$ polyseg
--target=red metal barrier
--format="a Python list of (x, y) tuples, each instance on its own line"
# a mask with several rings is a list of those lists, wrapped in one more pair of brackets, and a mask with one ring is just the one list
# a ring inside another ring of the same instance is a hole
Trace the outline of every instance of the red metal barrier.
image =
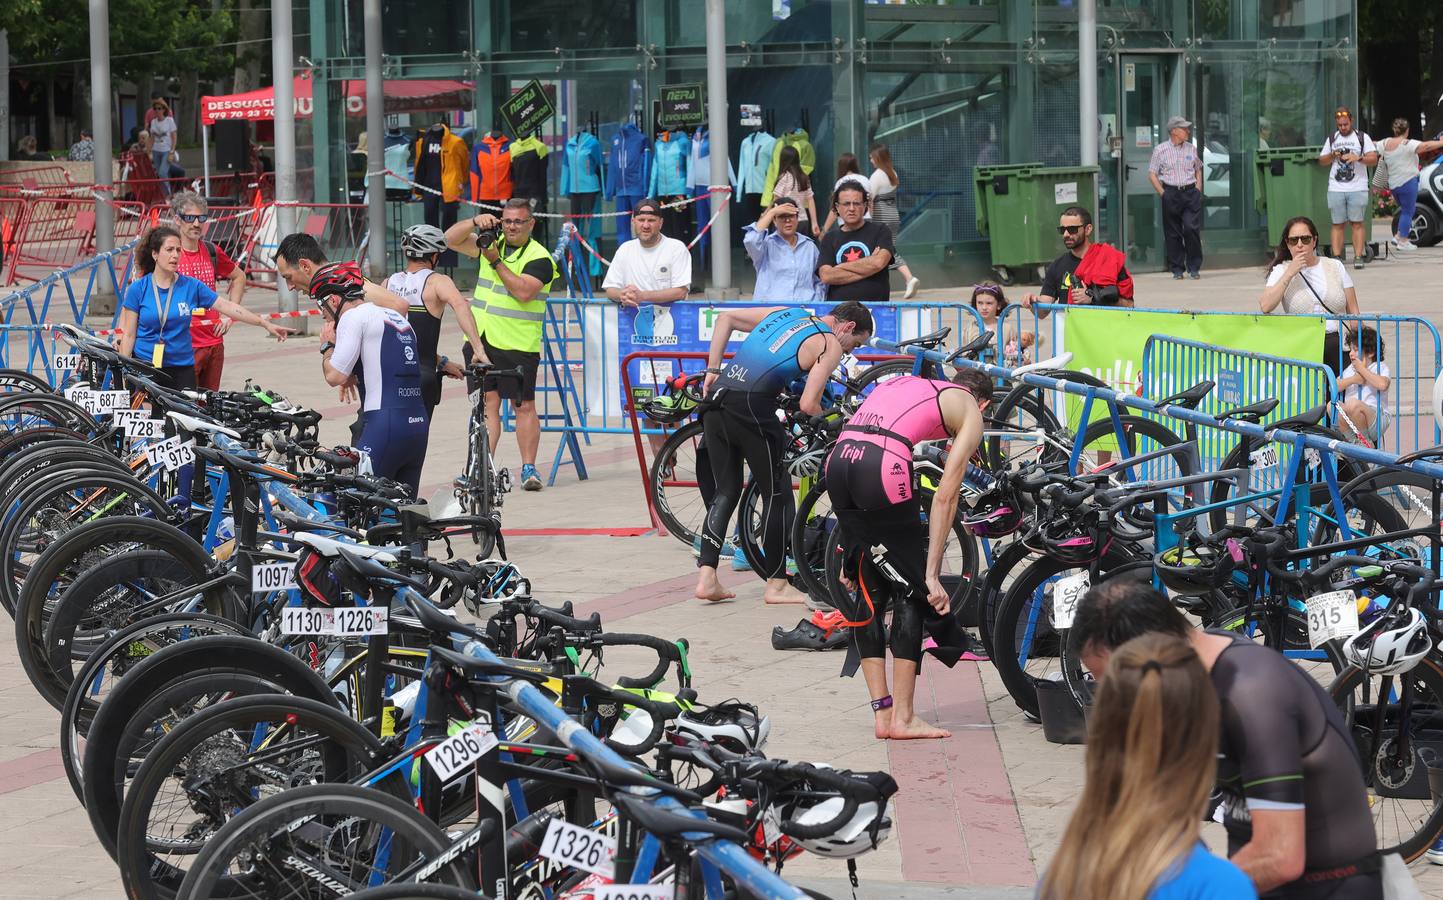
[[(5, 255), (3, 284), (10, 286), (22, 281), (36, 281), (59, 269), (69, 268), (96, 253), (95, 199), (39, 197), (25, 198), (12, 241)], [(122, 244), (139, 235), (144, 209), (139, 203), (115, 202), (115, 243)]]
[(72, 181), (67, 170), (61, 166), (35, 166), (0, 170), (0, 190), (49, 191), (57, 190), (62, 191), (74, 189), (78, 186)]
[[(257, 227), (266, 213), (265, 208), (258, 206), (242, 206), (210, 204), (208, 208), (210, 218), (202, 233), (202, 239), (215, 244), (240, 265), (245, 268), (246, 254), (252, 244)], [(169, 204), (157, 204), (148, 210), (147, 219), (151, 222), (166, 221), (171, 217)]]
[[(318, 240), (330, 261), (360, 260), (361, 242), (367, 231), (367, 207), (359, 204), (294, 204), (296, 230), (312, 235)], [(263, 275), (262, 284), (274, 284), (276, 248), (284, 235), (280, 234), (274, 205), (267, 205), (258, 209), (251, 238), (243, 251), (247, 276)]]

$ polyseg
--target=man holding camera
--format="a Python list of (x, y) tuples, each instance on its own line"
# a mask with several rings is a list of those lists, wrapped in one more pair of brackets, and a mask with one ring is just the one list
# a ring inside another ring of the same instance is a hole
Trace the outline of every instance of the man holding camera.
[[(445, 233), (446, 245), (462, 254), (479, 259), (479, 270), (471, 307), (486, 355), (498, 369), (519, 369), (523, 376), (519, 385), (514, 378), (485, 378), (482, 382), (491, 453), (495, 454), (501, 434), (500, 407), (502, 399), (511, 399), (516, 417), (516, 435), (522, 462), (520, 482), (526, 491), (539, 491), (543, 487), (535, 466), (541, 428), (534, 401), (548, 292), (557, 275), (555, 262), (544, 246), (531, 238), (534, 221), (529, 200), (514, 197), (503, 205), (500, 218), (485, 213), (452, 225)], [(468, 344), (464, 351), (468, 364), (473, 355)]]
[(1028, 309), (1034, 302), (1085, 305), (1133, 306), (1134, 289), (1132, 277), (1125, 267), (1125, 254), (1110, 245), (1092, 242), (1094, 228), (1090, 212), (1081, 206), (1070, 206), (1061, 213), (1057, 230), (1067, 251), (1047, 266), (1039, 294), (1026, 294), (1021, 299), (1021, 305)]
[(1332, 256), (1342, 262), (1344, 258), (1344, 224), (1351, 225), (1355, 269), (1363, 269), (1365, 260), (1365, 227), (1370, 197), (1368, 167), (1378, 164), (1378, 153), (1370, 137), (1354, 128), (1349, 108), (1341, 107), (1335, 111), (1336, 132), (1325, 143), (1318, 164), (1330, 168), (1328, 184), (1328, 203), (1332, 225), (1330, 242)]

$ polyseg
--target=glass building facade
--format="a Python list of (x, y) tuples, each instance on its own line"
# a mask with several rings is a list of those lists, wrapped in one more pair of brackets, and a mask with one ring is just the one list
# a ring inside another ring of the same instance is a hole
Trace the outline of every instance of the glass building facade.
[[(973, 170), (978, 165), (1036, 162), (1065, 167), (1079, 164), (1078, 13), (1074, 0), (992, 0), (885, 3), (868, 0), (727, 0), (726, 21), (731, 159), (754, 126), (740, 124), (741, 105), (759, 106), (773, 135), (805, 127), (815, 149), (819, 210), (826, 205), (838, 154), (851, 151), (865, 161), (871, 143), (887, 143), (899, 176), (903, 227), (898, 246), (930, 286), (969, 283), (988, 269), (988, 246), (976, 223)], [(1137, 271), (1163, 269), (1160, 215), (1147, 175), (1147, 160), (1172, 114), (1189, 117), (1205, 163), (1205, 250), (1210, 264), (1258, 261), (1265, 225), (1255, 207), (1254, 156), (1259, 147), (1320, 146), (1332, 130), (1332, 109), (1357, 101), (1356, 0), (1098, 0), (1098, 221), (1102, 239), (1127, 248)], [(387, 78), (456, 78), (476, 83), (475, 107), (451, 121), (488, 129), (500, 125), (495, 108), (514, 90), (536, 78), (555, 96), (558, 112), (542, 137), (556, 151), (572, 132), (596, 121), (603, 148), (622, 121), (645, 121), (662, 85), (705, 81), (705, 0), (464, 0), (448, 4), (387, 0), (383, 12)], [(317, 90), (315, 134), (318, 201), (343, 199), (347, 155), (365, 120), (344, 115), (339, 80), (364, 76), (360, 0), (310, 0), (310, 58), (329, 90)], [(738, 250), (733, 280), (745, 286), (751, 272)], [(552, 153), (552, 198), (560, 180), (560, 153)]]

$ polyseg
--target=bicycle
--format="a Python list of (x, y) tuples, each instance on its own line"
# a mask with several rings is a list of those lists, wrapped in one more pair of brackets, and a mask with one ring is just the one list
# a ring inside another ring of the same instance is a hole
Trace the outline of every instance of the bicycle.
[[(491, 517), (499, 524), (501, 506), (512, 487), (509, 469), (497, 468), (490, 447), (490, 435), (486, 419), (484, 396), (481, 387), (483, 378), (512, 378), (519, 384), (524, 378), (518, 369), (500, 370), (489, 364), (473, 363), (465, 367), (469, 385), (476, 386), (469, 393), (471, 408), (468, 423), (467, 458), (463, 472), (453, 481), (453, 494), (464, 514), (480, 518)], [(498, 526), (493, 536), (478, 543), (480, 555), (489, 556), (499, 543), (503, 557), (505, 553)]]

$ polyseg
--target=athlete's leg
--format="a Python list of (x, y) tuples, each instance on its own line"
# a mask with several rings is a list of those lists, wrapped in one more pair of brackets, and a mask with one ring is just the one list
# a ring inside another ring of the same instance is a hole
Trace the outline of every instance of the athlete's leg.
[(501, 395), (493, 390), (484, 394), (485, 412), (490, 454), (495, 457), (502, 431), (501, 414)]
[(739, 502), (742, 485), (742, 457), (731, 444), (727, 426), (727, 414), (722, 408), (712, 408), (703, 414), (702, 420), (715, 487), (715, 495), (708, 508), (701, 535), (698, 580), (695, 595), (698, 599), (715, 601), (729, 599), (736, 595), (721, 586), (716, 570), (726, 529)]
[(514, 405), (516, 435), (518, 447), (523, 465), (534, 465), (537, 457), (540, 435), (540, 425), (534, 399), (517, 401)]
[(419, 499), (419, 487), (428, 444), (428, 423), (411, 421), (419, 417), (419, 413), (412, 413), (407, 419), (407, 428), (393, 428), (393, 437), (402, 458), (397, 463), (394, 479), (409, 486), (413, 497)]
[[(925, 533), (919, 522), (889, 535), (883, 543), (887, 550), (888, 574), (892, 582), (890, 645), (893, 657), (892, 688), (894, 702), (890, 736), (895, 739), (945, 738), (950, 736), (950, 732), (933, 726), (918, 717), (915, 710), (915, 687), (922, 651), (924, 623), (928, 610), (923, 579), (926, 570)], [(907, 509), (915, 509), (915, 503), (908, 502)]]
[(894, 712), (893, 702), (888, 702), (890, 694), (886, 672), (886, 628), (884, 622), (887, 607), (888, 587), (885, 579), (875, 569), (862, 550), (856, 590), (864, 591), (871, 600), (871, 606), (864, 600), (853, 619), (857, 621), (870, 614), (870, 618), (866, 624), (849, 629), (852, 645), (860, 660), (860, 666), (874, 710), (874, 734), (880, 740), (890, 736)]
[(783, 447), (787, 438), (774, 414), (774, 406), (769, 399), (748, 394), (747, 422), (741, 426), (745, 433), (737, 442), (763, 499), (762, 538), (763, 568), (757, 573), (768, 580), (763, 599), (768, 604), (804, 604), (807, 596), (790, 585), (786, 575), (786, 544), (795, 510), (795, 500), (791, 492), (791, 480), (783, 464)]

